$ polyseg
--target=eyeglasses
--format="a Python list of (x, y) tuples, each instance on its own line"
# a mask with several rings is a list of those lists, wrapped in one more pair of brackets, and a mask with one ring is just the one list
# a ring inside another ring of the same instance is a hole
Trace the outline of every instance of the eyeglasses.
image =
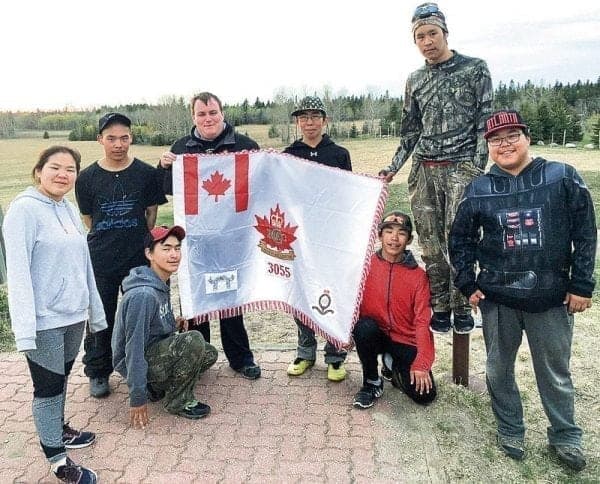
[(301, 122), (307, 122), (308, 120), (315, 121), (320, 119), (324, 119), (322, 114), (302, 114), (297, 116), (297, 119)]
[(413, 15), (412, 22), (418, 19), (423, 19), (429, 17), (434, 14), (441, 12), (436, 4), (428, 3), (430, 4), (424, 4), (417, 7)]
[(491, 137), (487, 140), (490, 145), (493, 146), (501, 146), (503, 142), (504, 141), (505, 141), (509, 144), (513, 144), (519, 141), (520, 137), (522, 133), (518, 132), (519, 133), (513, 133), (503, 137)]

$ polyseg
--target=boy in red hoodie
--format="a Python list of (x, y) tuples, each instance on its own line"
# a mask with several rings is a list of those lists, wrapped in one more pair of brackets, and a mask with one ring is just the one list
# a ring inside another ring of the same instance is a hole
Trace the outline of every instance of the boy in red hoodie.
[[(433, 336), (429, 329), (431, 313), (429, 281), (424, 270), (418, 266), (411, 252), (405, 248), (412, 242), (412, 223), (410, 217), (402, 212), (394, 211), (384, 216), (378, 228), (381, 249), (372, 256), (370, 268), (364, 290), (359, 319), (353, 331), (357, 352), (363, 368), (363, 386), (355, 396), (353, 405), (358, 408), (370, 408), (383, 393), (383, 377), (390, 376), (394, 386), (400, 389), (416, 403), (424, 405), (431, 403), (436, 397), (436, 388), (431, 369), (435, 354)], [(378, 354), (383, 355), (384, 365), (381, 377), (378, 371)]]

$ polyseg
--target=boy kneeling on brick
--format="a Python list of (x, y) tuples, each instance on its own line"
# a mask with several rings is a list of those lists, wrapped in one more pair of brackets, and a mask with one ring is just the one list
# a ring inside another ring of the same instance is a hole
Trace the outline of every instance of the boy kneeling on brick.
[(191, 419), (198, 419), (210, 414), (210, 407), (197, 401), (194, 396), (194, 389), (200, 375), (215, 363), (218, 355), (216, 348), (206, 342), (200, 332), (192, 330), (179, 333), (177, 329), (186, 329), (186, 321), (182, 318), (175, 319), (170, 300), (169, 278), (178, 269), (181, 258), (181, 242), (185, 236), (184, 228), (178, 226), (168, 227), (155, 227), (147, 237), (145, 243), (145, 253), (150, 265), (133, 268), (123, 282), (123, 297), (119, 305), (112, 341), (114, 367), (128, 382), (130, 401), (130, 421), (132, 426), (143, 428), (149, 423), (147, 401), (164, 400), (164, 407), (168, 412)]
[[(431, 313), (429, 281), (424, 270), (418, 266), (411, 252), (405, 248), (412, 242), (412, 222), (408, 215), (395, 211), (384, 216), (378, 228), (381, 249), (373, 255), (363, 295), (359, 319), (353, 331), (357, 352), (363, 368), (363, 388), (355, 395), (353, 405), (358, 408), (370, 408), (383, 393), (383, 379), (391, 379), (393, 385), (400, 389), (416, 403), (424, 405), (431, 403), (436, 397), (436, 388), (431, 369), (435, 354), (433, 336), (429, 329)], [(378, 371), (378, 357), (381, 353), (383, 362), (381, 377)]]

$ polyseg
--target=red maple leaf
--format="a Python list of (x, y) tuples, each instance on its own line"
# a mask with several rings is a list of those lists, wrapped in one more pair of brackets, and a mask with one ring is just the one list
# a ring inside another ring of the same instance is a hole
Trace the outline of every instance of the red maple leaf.
[(210, 179), (204, 180), (201, 186), (207, 191), (209, 195), (215, 195), (215, 202), (219, 201), (218, 200), (218, 196), (224, 195), (227, 190), (231, 185), (231, 181), (223, 178), (223, 174), (217, 171), (211, 175)]
[(285, 224), (285, 214), (281, 212), (277, 203), (276, 209), (270, 211), (270, 221), (266, 216), (260, 217), (255, 215), (257, 223), (255, 227), (263, 236), (266, 243), (272, 247), (276, 248), (280, 251), (291, 249), (291, 245), (296, 239), (295, 232), (298, 226), (293, 226), (289, 223)]

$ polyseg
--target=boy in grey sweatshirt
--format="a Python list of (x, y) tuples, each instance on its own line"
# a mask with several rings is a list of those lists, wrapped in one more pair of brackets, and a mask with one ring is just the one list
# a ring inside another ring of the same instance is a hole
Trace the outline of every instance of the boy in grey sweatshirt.
[(215, 363), (218, 354), (216, 348), (206, 342), (199, 331), (177, 332), (178, 326), (185, 330), (185, 320), (174, 317), (170, 300), (169, 278), (178, 269), (181, 258), (181, 242), (185, 236), (185, 230), (179, 226), (167, 227), (155, 227), (146, 238), (145, 253), (150, 265), (133, 268), (123, 282), (123, 297), (119, 305), (112, 338), (113, 366), (128, 382), (130, 401), (130, 421), (132, 426), (143, 428), (149, 423), (147, 400), (155, 401), (164, 398), (164, 407), (168, 412), (192, 419), (204, 418), (210, 411), (210, 407), (194, 399), (195, 384), (202, 373)]

